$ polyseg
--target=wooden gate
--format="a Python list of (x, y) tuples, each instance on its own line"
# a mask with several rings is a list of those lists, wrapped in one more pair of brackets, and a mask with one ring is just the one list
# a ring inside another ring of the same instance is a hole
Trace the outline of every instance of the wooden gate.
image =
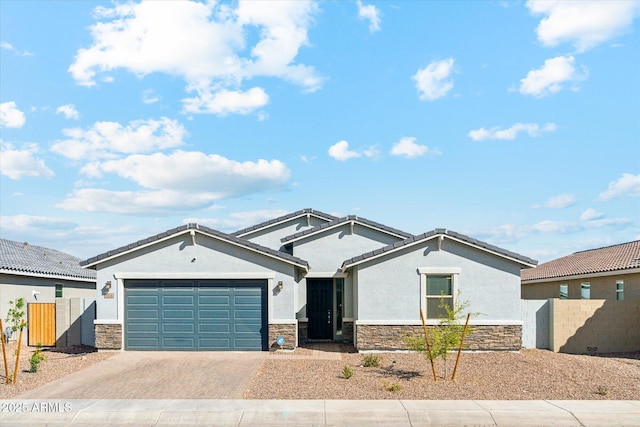
[(55, 303), (28, 303), (28, 346), (35, 346), (39, 344), (43, 346), (55, 346), (56, 342), (56, 318)]

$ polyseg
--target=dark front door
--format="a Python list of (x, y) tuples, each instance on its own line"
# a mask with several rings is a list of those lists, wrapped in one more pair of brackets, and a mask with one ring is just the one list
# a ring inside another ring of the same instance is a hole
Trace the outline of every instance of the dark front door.
[(323, 340), (326, 339), (333, 339), (333, 279), (307, 279), (307, 301), (308, 331), (309, 339)]

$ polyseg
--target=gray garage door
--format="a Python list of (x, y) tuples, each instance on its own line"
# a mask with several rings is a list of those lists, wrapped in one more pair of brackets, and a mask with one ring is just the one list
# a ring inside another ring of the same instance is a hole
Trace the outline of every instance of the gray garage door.
[(129, 350), (267, 350), (266, 280), (125, 280), (125, 348)]

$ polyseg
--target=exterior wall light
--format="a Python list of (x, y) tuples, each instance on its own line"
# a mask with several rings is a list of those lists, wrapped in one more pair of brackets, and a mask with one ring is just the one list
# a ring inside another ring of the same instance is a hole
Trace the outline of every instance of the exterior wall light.
[(105, 290), (107, 290), (107, 291), (111, 289), (111, 281), (107, 281), (104, 286)]
[(279, 290), (282, 290), (283, 288), (283, 283), (282, 281), (278, 281), (278, 282), (277, 286)]

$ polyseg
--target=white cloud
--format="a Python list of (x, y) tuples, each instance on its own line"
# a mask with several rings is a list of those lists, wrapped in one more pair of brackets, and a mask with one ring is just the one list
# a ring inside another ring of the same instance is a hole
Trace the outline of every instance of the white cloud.
[(640, 3), (636, 1), (612, 1), (565, 1), (529, 0), (526, 5), (533, 15), (545, 15), (546, 17), (541, 20), (536, 30), (539, 41), (545, 46), (552, 47), (565, 42), (572, 43), (579, 52), (583, 52), (630, 30), (633, 21), (640, 13)]
[(533, 123), (517, 123), (506, 129), (502, 129), (495, 127), (488, 129), (482, 128), (475, 130), (473, 130), (468, 133), (469, 137), (476, 141), (480, 141), (489, 139), (510, 140), (515, 139), (520, 132), (525, 132), (532, 137), (537, 137), (542, 132), (548, 132), (555, 131), (557, 127), (554, 123), (549, 123), (543, 126)]
[(453, 87), (453, 82), (449, 78), (453, 70), (454, 62), (453, 57), (448, 59), (431, 62), (426, 68), (420, 69), (412, 78), (416, 83), (416, 87), (420, 94), (419, 99), (426, 100), (432, 101), (444, 97)]
[(76, 228), (77, 224), (66, 219), (50, 217), (25, 215), (8, 216), (0, 216), (0, 228), (6, 230), (10, 230), (13, 232), (19, 232), (23, 233), (30, 232), (37, 232), (55, 230), (68, 230)]
[(313, 91), (320, 88), (322, 81), (313, 67), (295, 62), (300, 49), (309, 44), (307, 33), (318, 7), (312, 1), (243, 1), (226, 4), (211, 2), (182, 1), (178, 2), (148, 2), (120, 4), (112, 8), (100, 7), (95, 8), (97, 23), (91, 27), (93, 43), (90, 47), (79, 49), (69, 71), (78, 84), (89, 86), (95, 85), (97, 74), (103, 75), (117, 69), (124, 69), (141, 77), (156, 72), (184, 78), (187, 92), (195, 93), (195, 98), (184, 99), (185, 106), (190, 112), (211, 113), (246, 113), (247, 109), (266, 104), (266, 94), (256, 92), (257, 87), (247, 91), (242, 88), (242, 83), (251, 78), (263, 76), (279, 78), (300, 86), (306, 91)]
[(14, 47), (14, 46), (9, 43), (5, 41), (0, 41), (0, 48), (6, 50), (10, 51), (17, 55), (22, 56), (33, 56), (32, 52), (26, 51), (20, 51)]
[(358, 11), (358, 15), (360, 19), (369, 21), (369, 31), (372, 33), (380, 30), (380, 10), (373, 5), (363, 5), (362, 0), (357, 0)]
[(147, 89), (142, 92), (142, 102), (145, 104), (152, 104), (157, 102), (161, 99), (160, 98), (155, 92), (153, 89)]
[(603, 192), (598, 196), (598, 200), (607, 201), (615, 198), (627, 196), (632, 197), (640, 197), (640, 174), (636, 175), (625, 173), (620, 178), (610, 183), (607, 190)]
[(416, 144), (416, 137), (402, 137), (398, 142), (394, 144), (390, 152), (392, 155), (399, 156), (403, 156), (408, 158), (412, 158), (421, 156), (429, 152), (429, 146)]
[(328, 154), (335, 159), (341, 161), (345, 161), (351, 158), (356, 158), (361, 156), (361, 154), (355, 151), (349, 150), (349, 145), (347, 141), (343, 140), (331, 146), (328, 151)]
[(581, 214), (580, 219), (580, 220), (585, 221), (591, 221), (600, 219), (604, 217), (604, 214), (592, 208), (588, 208)]
[(124, 126), (116, 122), (97, 122), (87, 130), (78, 128), (64, 129), (63, 132), (68, 139), (55, 142), (50, 150), (71, 159), (78, 160), (92, 160), (104, 158), (113, 158), (120, 154), (144, 153), (159, 149), (173, 148), (183, 145), (183, 139), (186, 134), (184, 127), (177, 121), (165, 117), (158, 120), (141, 120), (133, 121)]
[(72, 104), (67, 104), (61, 106), (56, 109), (56, 113), (58, 114), (62, 114), (68, 119), (78, 120), (79, 118), (79, 114), (74, 105)]
[(12, 179), (17, 180), (27, 177), (44, 178), (49, 179), (54, 176), (53, 171), (47, 167), (44, 160), (36, 157), (39, 150), (36, 144), (31, 144), (25, 145), (23, 149), (16, 149), (10, 144), (1, 142), (0, 156), (0, 173)]
[(268, 161), (262, 160), (241, 162), (230, 160), (218, 155), (209, 155), (199, 152), (187, 152), (178, 150), (168, 155), (161, 153), (149, 155), (132, 155), (122, 159), (90, 163), (81, 172), (91, 176), (99, 176), (103, 174), (113, 174), (132, 181), (144, 189), (133, 191), (113, 191), (95, 188), (78, 189), (58, 206), (68, 210), (95, 211), (128, 214), (158, 212), (181, 211), (208, 207), (215, 201), (225, 198), (232, 198), (263, 191), (280, 189), (286, 184), (290, 176), (290, 172), (283, 163), (277, 160)]
[(245, 228), (271, 219), (285, 215), (290, 212), (283, 210), (259, 210), (257, 211), (235, 212), (230, 214), (228, 218), (223, 219), (207, 217), (203, 218), (185, 218), (182, 223), (195, 223), (207, 226), (215, 229), (226, 230), (230, 232)]
[(551, 197), (542, 205), (533, 205), (533, 208), (548, 207), (546, 208), (561, 209), (566, 208), (572, 206), (576, 204), (577, 200), (574, 194), (568, 193), (564, 193), (566, 194), (562, 194), (555, 196)]
[(194, 98), (188, 98), (183, 100), (185, 111), (191, 113), (206, 113), (215, 114), (219, 116), (224, 116), (230, 113), (246, 115), (259, 108), (264, 106), (268, 103), (269, 98), (263, 88), (255, 87), (245, 92), (237, 91), (221, 90), (215, 93), (208, 90), (199, 91), (199, 96)]
[(561, 56), (547, 59), (541, 68), (529, 71), (526, 77), (522, 79), (519, 90), (522, 95), (530, 95), (539, 98), (554, 94), (563, 89), (564, 85), (573, 83), (574, 87), (576, 83), (585, 79), (588, 73), (584, 67), (582, 73), (577, 73), (574, 64), (575, 61), (573, 56)]
[(0, 103), (0, 127), (16, 128), (20, 128), (24, 125), (26, 120), (24, 113), (17, 108), (15, 102), (11, 101), (11, 102)]

